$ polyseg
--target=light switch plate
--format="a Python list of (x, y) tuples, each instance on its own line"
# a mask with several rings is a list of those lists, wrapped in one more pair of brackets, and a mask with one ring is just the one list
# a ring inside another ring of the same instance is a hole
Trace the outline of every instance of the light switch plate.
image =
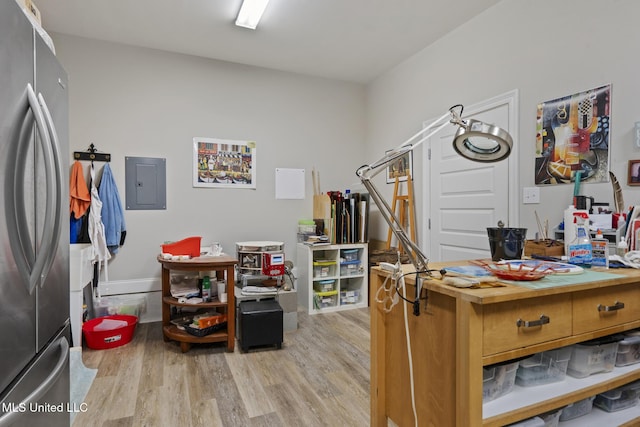
[(640, 148), (640, 122), (635, 122), (635, 129), (634, 127), (635, 133), (634, 131), (635, 137), (635, 143), (636, 147)]
[(523, 190), (523, 204), (536, 204), (540, 203), (540, 189), (537, 187), (524, 187)]

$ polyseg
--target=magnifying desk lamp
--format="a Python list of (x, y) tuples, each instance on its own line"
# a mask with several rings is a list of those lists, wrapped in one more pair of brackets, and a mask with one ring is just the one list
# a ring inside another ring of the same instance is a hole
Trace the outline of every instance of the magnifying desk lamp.
[(369, 192), (371, 197), (378, 207), (382, 216), (386, 221), (415, 268), (416, 272), (416, 301), (414, 305), (414, 314), (419, 315), (419, 308), (418, 301), (422, 288), (420, 274), (431, 275), (428, 265), (428, 259), (415, 242), (411, 240), (403, 228), (399, 226), (400, 222), (390, 206), (383, 198), (371, 179), (383, 170), (391, 163), (416, 148), (449, 124), (459, 126), (453, 141), (453, 146), (456, 152), (463, 157), (478, 162), (495, 162), (508, 158), (513, 144), (512, 138), (508, 132), (496, 126), (471, 119), (462, 120), (463, 106), (458, 104), (450, 108), (447, 113), (414, 135), (395, 149), (388, 151), (384, 157), (374, 163), (362, 166), (356, 172), (362, 183)]

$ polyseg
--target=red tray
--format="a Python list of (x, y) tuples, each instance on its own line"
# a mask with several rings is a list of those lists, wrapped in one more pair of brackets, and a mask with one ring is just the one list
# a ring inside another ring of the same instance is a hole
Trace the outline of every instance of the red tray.
[(195, 236), (193, 237), (189, 237), (179, 241), (166, 244), (162, 244), (162, 252), (177, 256), (182, 255), (188, 255), (192, 257), (199, 257), (201, 250), (201, 237)]

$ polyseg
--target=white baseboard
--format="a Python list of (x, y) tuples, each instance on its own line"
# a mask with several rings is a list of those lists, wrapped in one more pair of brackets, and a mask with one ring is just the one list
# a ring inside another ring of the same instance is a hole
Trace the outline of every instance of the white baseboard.
[(122, 280), (117, 281), (101, 282), (99, 284), (99, 288), (100, 294), (104, 296), (113, 295), (117, 295), (148, 292), (161, 291), (162, 289), (162, 283), (160, 278), (150, 278), (148, 279)]

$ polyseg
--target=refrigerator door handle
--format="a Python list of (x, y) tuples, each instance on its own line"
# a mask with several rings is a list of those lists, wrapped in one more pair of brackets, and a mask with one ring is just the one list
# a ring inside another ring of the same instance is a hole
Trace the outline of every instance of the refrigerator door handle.
[(48, 130), (43, 113), (31, 84), (27, 84), (27, 92), (30, 106), (33, 112), (38, 130), (42, 148), (45, 171), (46, 200), (45, 209), (45, 215), (43, 229), (43, 235), (40, 241), (40, 245), (36, 244), (36, 257), (29, 276), (28, 291), (31, 294), (39, 281), (42, 280), (42, 273), (48, 258), (52, 256), (49, 252), (55, 229), (54, 223), (58, 219), (55, 217), (56, 205), (55, 195), (57, 191), (54, 185), (54, 176), (55, 172), (54, 157)]
[(48, 180), (55, 181), (55, 194), (48, 193), (48, 203), (51, 202), (55, 211), (53, 217), (55, 220), (53, 227), (53, 233), (49, 242), (45, 242), (46, 249), (40, 253), (47, 258), (40, 273), (41, 281), (41, 288), (45, 283), (45, 279), (49, 272), (55, 259), (60, 239), (62, 224), (62, 208), (63, 204), (62, 199), (62, 183), (63, 173), (61, 165), (62, 162), (59, 147), (59, 141), (52, 116), (44, 98), (42, 94), (38, 93), (38, 100), (43, 112), (50, 138), (49, 137), (54, 168), (53, 173), (53, 177), (47, 177)]
[[(51, 372), (43, 382), (35, 389), (19, 404), (15, 407), (24, 407), (28, 408), (30, 403), (38, 401), (51, 387), (58, 379), (65, 369), (69, 358), (69, 344), (65, 336), (62, 336), (52, 345), (60, 347), (60, 357)], [(10, 426), (22, 413), (19, 411), (10, 411), (0, 417), (0, 427)]]

